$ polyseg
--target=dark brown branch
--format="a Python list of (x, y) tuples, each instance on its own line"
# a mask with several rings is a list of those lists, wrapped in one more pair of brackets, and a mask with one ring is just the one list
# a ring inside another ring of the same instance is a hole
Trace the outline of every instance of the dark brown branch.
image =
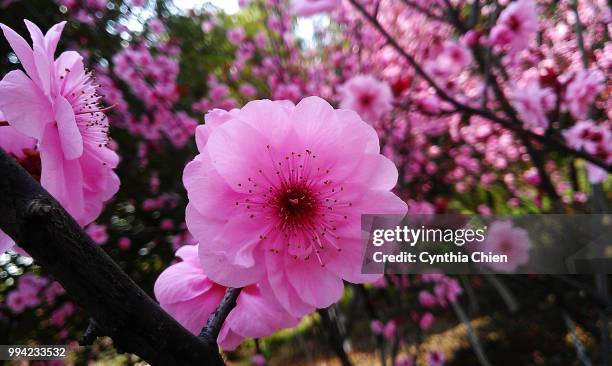
[(0, 148), (0, 228), (10, 236), (65, 288), (67, 292), (99, 325), (106, 335), (112, 338), (116, 348), (139, 356), (152, 365), (224, 365), (217, 347), (213, 347), (190, 333), (160, 308), (158, 304), (133, 282), (107, 254), (87, 236), (70, 215), (22, 168)]
[(469, 115), (477, 115), (485, 118), (497, 123), (505, 128), (525, 137), (547, 145), (552, 148), (560, 152), (569, 154), (581, 158), (606, 170), (612, 173), (612, 164), (609, 164), (594, 156), (583, 151), (573, 149), (554, 138), (544, 135), (540, 135), (528, 130), (523, 129), (520, 125), (504, 118), (500, 117), (493, 112), (486, 109), (478, 109), (462, 103), (452, 97), (447, 93), (427, 74), (414, 57), (407, 53), (398, 43), (370, 13), (356, 0), (348, 0), (371, 24), (386, 39), (387, 43), (395, 49), (414, 69), (416, 73), (420, 76), (435, 90), (437, 95), (443, 100), (449, 103), (459, 110)]
[(0, 121), (0, 127), (5, 126), (9, 126), (8, 122), (6, 121)]
[(216, 340), (221, 330), (223, 323), (233, 308), (235, 307), (237, 299), (241, 291), (241, 288), (228, 288), (223, 298), (213, 313), (209, 317), (206, 326), (201, 330), (200, 336), (207, 344), (216, 344)]

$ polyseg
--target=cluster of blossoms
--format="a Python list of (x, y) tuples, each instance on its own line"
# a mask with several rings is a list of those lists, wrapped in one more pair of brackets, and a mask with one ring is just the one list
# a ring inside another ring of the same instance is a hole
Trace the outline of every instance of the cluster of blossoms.
[[(174, 146), (182, 148), (193, 135), (198, 123), (185, 112), (174, 110), (174, 104), (179, 100), (180, 94), (177, 79), (179, 71), (177, 56), (180, 51), (178, 47), (170, 42), (155, 42), (155, 47), (144, 43), (137, 44), (123, 50), (113, 57), (112, 74), (127, 85), (132, 95), (137, 97), (144, 107), (145, 113), (134, 115), (129, 110), (122, 91), (109, 75), (110, 71), (102, 68), (97, 69), (103, 78), (101, 88), (107, 102), (117, 106), (117, 125), (126, 128), (132, 135), (139, 136), (151, 143), (159, 143), (162, 139), (166, 139)], [(163, 28), (157, 30), (163, 33)]]
[[(48, 279), (31, 273), (26, 273), (19, 277), (17, 285), (7, 296), (6, 301), (6, 305), (13, 315), (17, 315), (22, 313), (29, 309), (39, 308), (44, 306), (51, 307), (56, 303), (58, 298), (66, 292), (58, 282), (52, 282)], [(70, 302), (65, 302), (51, 312), (49, 324), (57, 328), (61, 328), (66, 318), (75, 312), (75, 306)]]
[[(609, 123), (597, 124), (590, 120), (586, 120), (577, 123), (563, 134), (569, 146), (578, 149), (583, 150), (598, 157), (602, 160), (609, 164), (612, 163), (612, 129)], [(587, 164), (587, 171), (589, 180), (596, 183), (600, 183), (606, 180), (608, 176), (608, 172), (599, 167), (592, 164)]]
[[(85, 225), (93, 221), (101, 212), (105, 201), (109, 200), (119, 189), (119, 180), (113, 170), (118, 165), (118, 155), (108, 147), (108, 121), (104, 112), (98, 105), (99, 97), (96, 93), (96, 86), (84, 67), (82, 57), (75, 51), (65, 51), (55, 60), (54, 54), (65, 23), (54, 25), (45, 36), (33, 22), (25, 21), (33, 41), (33, 48), (25, 40), (10, 28), (0, 25), (5, 36), (23, 66), (25, 73), (20, 70), (10, 71), (0, 82), (0, 110), (8, 123), (0, 129), (14, 135), (19, 134), (24, 135), (14, 141), (7, 148), (26, 169), (30, 169), (33, 176), (39, 179), (42, 186), (57, 199), (79, 224)], [(5, 237), (0, 240), (0, 253), (8, 249), (13, 243)], [(24, 145), (15, 146), (17, 140)], [(31, 168), (40, 168), (36, 172)]]
[(89, 25), (94, 25), (97, 19), (101, 17), (108, 9), (106, 5), (110, 3), (106, 0), (87, 0), (83, 1), (73, 0), (55, 0), (58, 4), (66, 9), (76, 21)]

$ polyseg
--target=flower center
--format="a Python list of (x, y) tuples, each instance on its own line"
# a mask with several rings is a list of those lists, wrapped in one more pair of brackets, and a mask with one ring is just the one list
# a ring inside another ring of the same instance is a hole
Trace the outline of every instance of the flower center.
[(372, 95), (366, 93), (360, 96), (359, 99), (360, 104), (365, 107), (369, 107), (372, 103), (374, 98)]
[(282, 190), (277, 194), (275, 204), (277, 213), (281, 221), (287, 226), (293, 226), (310, 223), (316, 214), (318, 204), (316, 199), (312, 190), (303, 184), (298, 184)]

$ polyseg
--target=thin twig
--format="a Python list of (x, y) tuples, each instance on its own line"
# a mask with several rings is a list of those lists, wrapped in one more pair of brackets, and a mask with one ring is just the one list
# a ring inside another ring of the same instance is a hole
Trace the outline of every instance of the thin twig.
[(472, 326), (470, 321), (462, 307), (458, 301), (454, 301), (456, 302), (452, 302), (453, 309), (466, 328), (467, 334), (479, 362), (483, 366), (489, 366), (491, 365), (485, 353), (478, 337), (475, 331)]
[(570, 332), (572, 341), (576, 350), (576, 353), (578, 358), (584, 366), (591, 366), (593, 365), (586, 353), (584, 346), (577, 335), (576, 326), (566, 310), (564, 310), (562, 315), (567, 328)]
[(205, 326), (200, 333), (200, 337), (210, 344), (216, 344), (216, 341), (225, 320), (231, 311), (236, 305), (237, 299), (241, 291), (241, 288), (228, 288), (224, 296), (221, 301), (213, 312), (209, 317)]
[(79, 341), (79, 346), (88, 346), (92, 345), (96, 338), (101, 335), (99, 326), (95, 319), (90, 318), (88, 325), (83, 335)]
[(508, 308), (511, 313), (515, 313), (519, 308), (519, 304), (515, 298), (505, 285), (493, 274), (488, 273), (484, 275), (487, 280), (497, 291)]

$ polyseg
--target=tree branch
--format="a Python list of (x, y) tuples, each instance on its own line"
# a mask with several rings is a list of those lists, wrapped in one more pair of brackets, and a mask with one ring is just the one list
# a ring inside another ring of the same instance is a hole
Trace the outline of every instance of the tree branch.
[(48, 272), (59, 281), (76, 303), (87, 311), (107, 336), (111, 337), (116, 348), (135, 354), (152, 365), (225, 365), (217, 349), (190, 333), (165, 312), (140, 288), (134, 283), (104, 251), (89, 238), (74, 220), (49, 193), (9, 156), (5, 151), (0, 148), (0, 228), (25, 250)]
[(224, 322), (231, 310), (235, 307), (237, 299), (240, 293), (242, 288), (228, 288), (224, 296), (212, 314), (209, 317), (205, 326), (200, 333), (200, 337), (207, 343), (212, 345), (215, 344)]
[(588, 161), (604, 169), (609, 172), (612, 172), (612, 165), (605, 162), (592, 155), (580, 150), (576, 150), (569, 147), (556, 139), (549, 136), (541, 135), (525, 129), (509, 120), (505, 119), (486, 109), (478, 109), (462, 103), (455, 99), (447, 93), (427, 74), (414, 57), (407, 53), (398, 43), (370, 13), (356, 0), (348, 0), (371, 24), (386, 39), (387, 43), (397, 51), (414, 69), (416, 73), (420, 76), (435, 90), (437, 95), (443, 100), (449, 103), (459, 110), (470, 115), (477, 115), (485, 118), (497, 123), (507, 129), (517, 133), (521, 136), (532, 139), (538, 142), (546, 144), (560, 152), (570, 154)]

